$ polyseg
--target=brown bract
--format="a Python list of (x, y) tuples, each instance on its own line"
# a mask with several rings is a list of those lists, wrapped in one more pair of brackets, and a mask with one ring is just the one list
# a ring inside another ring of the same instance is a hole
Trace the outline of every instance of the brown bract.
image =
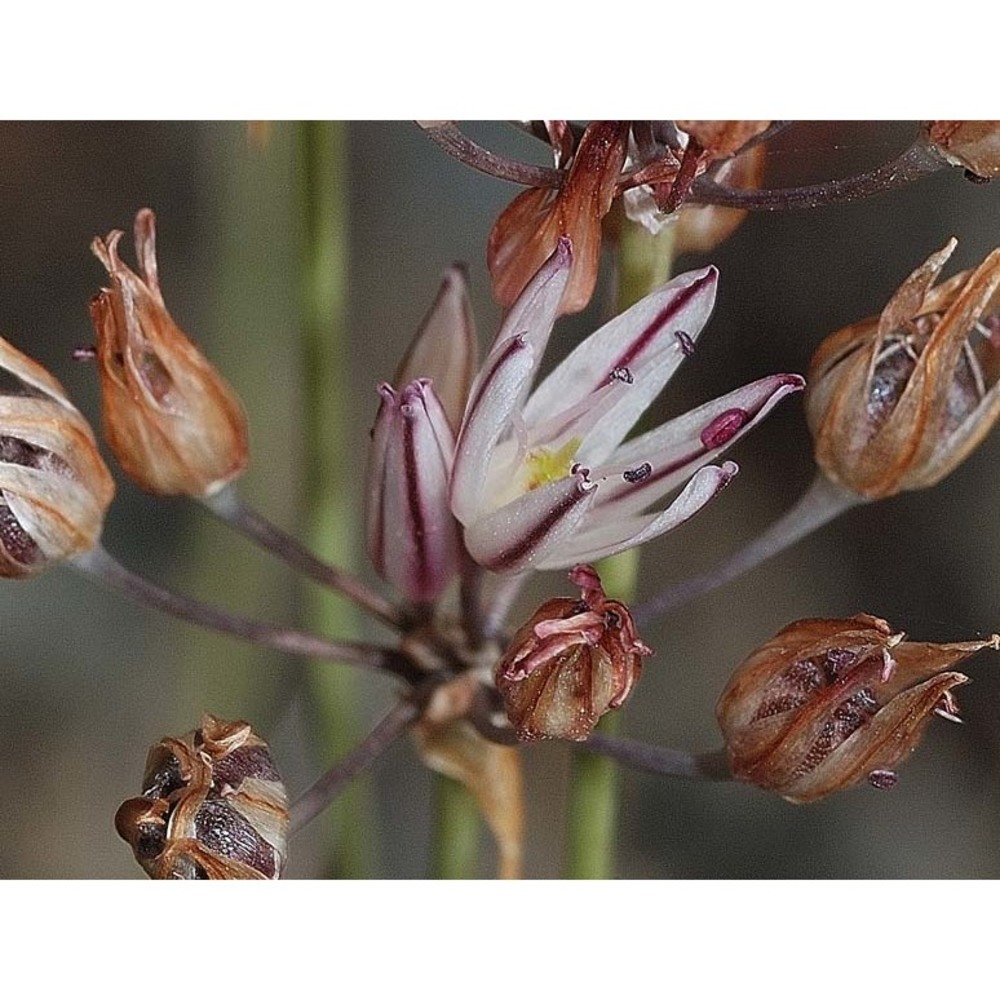
[(69, 400), (61, 384), (42, 367), (0, 338), (0, 375), (15, 384), (0, 391), (0, 577), (21, 578), (39, 572), (52, 563), (91, 550), (99, 540), (105, 514), (114, 494), (114, 483), (100, 455), (91, 428)]
[(109, 273), (113, 287), (101, 291), (89, 304), (97, 339), (97, 358), (101, 382), (103, 429), (106, 440), (125, 472), (142, 488), (156, 495), (210, 496), (242, 472), (248, 461), (246, 417), (235, 393), (173, 321), (165, 307), (158, 283), (155, 249), (155, 216), (146, 208), (135, 216), (135, 242), (141, 277), (126, 266), (118, 256), (119, 230), (92, 242), (92, 249)]
[(932, 287), (956, 244), (954, 239), (917, 269), (902, 285), (880, 315), (846, 327), (823, 342), (813, 358), (805, 398), (807, 417), (814, 439), (816, 460), (829, 478), (866, 498), (875, 499), (935, 484), (957, 466), (987, 434), (1000, 415), (1000, 315), (1000, 249), (994, 250), (978, 268), (960, 273), (936, 288)]
[(577, 312), (585, 308), (591, 297), (596, 283), (601, 245), (601, 221), (610, 209), (626, 154), (628, 122), (601, 121), (590, 124), (585, 131), (573, 156), (565, 182), (558, 188), (532, 188), (519, 195), (498, 218), (490, 234), (487, 250), (487, 263), (492, 279), (495, 299), (504, 307), (510, 307), (529, 281), (554, 251), (561, 236), (569, 237), (574, 248), (571, 275), (560, 306), (561, 314)]
[(950, 690), (968, 681), (967, 676), (949, 669), (983, 648), (1000, 648), (1000, 635), (978, 641), (942, 644), (907, 642), (882, 619), (863, 614), (847, 619), (804, 619), (788, 626), (754, 652), (737, 669), (718, 702), (716, 714), (724, 736), (733, 775), (797, 803), (813, 801), (867, 779), (878, 788), (890, 787), (896, 781), (893, 769), (913, 751), (934, 712), (955, 720), (958, 711)]
[(963, 167), (979, 177), (990, 179), (1000, 176), (1000, 121), (933, 121), (927, 125), (929, 139), (951, 163)]
[(637, 636), (630, 611), (623, 603), (606, 599), (598, 575), (591, 567), (580, 565), (569, 573), (570, 580), (582, 588), (581, 599), (557, 598), (545, 602), (517, 632), (495, 671), (495, 681), (509, 720), (522, 740), (546, 738), (586, 740), (603, 714), (622, 705), (640, 676), (643, 657), (653, 653)]
[(128, 843), (147, 874), (156, 879), (278, 879), (287, 858), (288, 816), (285, 788), (271, 758), (267, 744), (243, 721), (227, 722), (206, 713), (198, 729), (181, 738), (165, 737), (149, 751), (141, 796), (124, 802), (115, 816), (116, 830)]
[(713, 160), (731, 157), (745, 146), (747, 142), (764, 131), (771, 125), (771, 121), (718, 121), (714, 120), (700, 121), (689, 120), (685, 121), (677, 120), (676, 125), (696, 141), (701, 148), (706, 159)]

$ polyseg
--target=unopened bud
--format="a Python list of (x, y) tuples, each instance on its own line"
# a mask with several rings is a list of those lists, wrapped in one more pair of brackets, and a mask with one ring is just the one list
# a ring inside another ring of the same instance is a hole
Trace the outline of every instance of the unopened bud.
[(129, 268), (118, 257), (119, 230), (93, 241), (92, 250), (107, 270), (113, 284), (91, 300), (90, 311), (98, 342), (97, 355), (101, 383), (103, 427), (106, 440), (122, 468), (142, 489), (157, 495), (209, 496), (244, 471), (248, 458), (246, 417), (235, 393), (175, 323), (167, 311), (159, 287), (155, 249), (155, 216), (146, 208), (135, 216), (135, 242), (141, 277)]
[(61, 384), (39, 365), (0, 338), (0, 577), (27, 577), (54, 563), (92, 549), (98, 543), (106, 511), (114, 494), (114, 483), (98, 451), (90, 426), (70, 402)]
[(140, 797), (127, 800), (116, 813), (115, 824), (119, 835), (130, 844), (137, 860), (152, 879), (277, 879), (287, 858), (288, 817), (286, 791), (266, 743), (243, 721), (226, 722), (206, 713), (199, 729), (179, 739), (167, 737), (150, 749)]
[(932, 287), (956, 244), (954, 239), (917, 269), (899, 288), (880, 316), (861, 321), (827, 338), (813, 357), (805, 398), (806, 414), (814, 438), (816, 461), (830, 479), (860, 495), (874, 499), (933, 485), (954, 469), (983, 439), (1000, 415), (1000, 249), (992, 251), (978, 268), (957, 275), (937, 287)]
[(841, 620), (807, 619), (792, 623), (751, 654), (736, 670), (715, 710), (725, 739), (733, 777), (775, 792), (796, 804), (813, 801), (867, 779), (874, 787), (887, 788), (896, 783), (895, 767), (915, 749), (926, 725), (934, 713), (956, 721), (958, 710), (951, 691), (969, 679), (951, 668), (982, 648), (1000, 649), (1000, 635), (978, 641), (943, 644), (907, 642), (881, 619), (864, 614)]
[(557, 598), (546, 601), (515, 635), (507, 651), (495, 670), (495, 681), (509, 720), (522, 740), (550, 737), (585, 741), (603, 714), (622, 705), (641, 674), (642, 658), (653, 653), (637, 636), (630, 610), (620, 602), (606, 599), (598, 574), (590, 566), (578, 565), (569, 574), (570, 581), (581, 588), (581, 599)]

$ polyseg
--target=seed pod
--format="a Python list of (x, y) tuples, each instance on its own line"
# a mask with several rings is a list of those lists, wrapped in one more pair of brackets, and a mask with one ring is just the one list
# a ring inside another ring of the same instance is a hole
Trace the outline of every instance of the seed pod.
[(624, 703), (641, 672), (642, 658), (653, 653), (637, 636), (631, 613), (623, 603), (606, 599), (598, 574), (590, 566), (578, 565), (568, 574), (571, 582), (581, 587), (581, 599), (557, 598), (545, 602), (518, 631), (495, 671), (495, 681), (509, 719), (521, 739), (529, 740), (549, 737), (585, 741), (602, 715)]
[(943, 644), (907, 642), (882, 619), (863, 614), (845, 620), (805, 619), (791, 624), (751, 654), (735, 672), (717, 704), (716, 714), (725, 739), (733, 776), (775, 792), (795, 803), (809, 802), (867, 779), (874, 787), (887, 788), (895, 784), (895, 766), (913, 751), (933, 713), (956, 721), (958, 712), (951, 690), (969, 680), (965, 675), (948, 669), (983, 648), (1000, 649), (1000, 635), (979, 641)]
[(113, 287), (101, 291), (89, 304), (96, 334), (104, 435), (121, 467), (142, 489), (157, 495), (207, 496), (215, 492), (244, 471), (248, 458), (246, 419), (238, 397), (175, 323), (167, 311), (159, 288), (155, 247), (155, 216), (148, 208), (135, 216), (135, 240), (141, 278), (119, 259), (117, 246), (124, 233), (117, 231), (92, 242), (92, 250), (108, 271)]
[(935, 484), (955, 468), (987, 434), (1000, 415), (1000, 249), (994, 250), (975, 271), (966, 271), (932, 289), (955, 244), (954, 239), (917, 269), (900, 287), (881, 314), (841, 330), (824, 341), (813, 358), (805, 398), (807, 418), (814, 438), (816, 461), (831, 480), (867, 498), (875, 499)]
[(151, 748), (147, 760), (142, 796), (125, 801), (115, 816), (116, 831), (131, 845), (136, 858), (150, 877), (157, 879), (277, 879), (287, 859), (288, 814), (286, 792), (265, 742), (243, 721), (228, 722), (205, 713), (200, 728), (179, 739), (167, 737)]
[(35, 574), (53, 563), (89, 550), (96, 545), (102, 529), (104, 516), (114, 494), (114, 483), (98, 451), (90, 426), (68, 399), (62, 385), (43, 368), (0, 338), (0, 577), (19, 578)]

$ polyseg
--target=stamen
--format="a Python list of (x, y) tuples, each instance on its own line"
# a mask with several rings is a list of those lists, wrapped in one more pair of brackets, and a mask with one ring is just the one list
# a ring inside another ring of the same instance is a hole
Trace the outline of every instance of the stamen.
[(687, 357), (692, 356), (695, 352), (695, 345), (693, 340), (687, 332), (679, 330), (673, 333), (678, 342), (682, 353)]
[(624, 366), (614, 368), (609, 377), (609, 380), (616, 380), (630, 385), (634, 383), (634, 378), (629, 368)]
[(898, 775), (894, 771), (887, 769), (878, 769), (871, 771), (868, 777), (869, 783), (874, 787), (881, 790), (892, 788), (897, 783)]
[(625, 470), (622, 474), (622, 479), (626, 482), (632, 484), (640, 483), (649, 477), (652, 472), (652, 467), (650, 463), (646, 462), (635, 468)]
[(76, 361), (91, 361), (97, 358), (97, 350), (95, 346), (92, 345), (88, 346), (83, 346), (75, 348), (72, 352), (72, 358)]

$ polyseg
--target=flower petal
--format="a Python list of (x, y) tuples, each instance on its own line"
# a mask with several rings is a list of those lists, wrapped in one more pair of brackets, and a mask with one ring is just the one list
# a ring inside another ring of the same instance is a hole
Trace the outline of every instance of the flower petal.
[[(586, 470), (578, 469), (575, 475), (552, 482), (526, 493), (466, 527), (465, 536), (466, 547), (476, 562), (496, 572), (517, 572), (537, 565), (539, 560), (570, 537), (590, 509), (597, 491), (594, 484), (589, 481)], [(559, 565), (570, 565), (560, 561)]]
[(601, 422), (589, 432), (580, 454), (581, 460), (591, 463), (602, 461), (620, 443), (649, 403), (656, 397), (693, 345), (713, 308), (718, 273), (714, 266), (677, 277), (590, 335), (543, 381), (527, 402), (524, 416), (528, 426), (549, 422), (613, 380), (633, 380)]
[(642, 544), (678, 526), (695, 514), (725, 487), (738, 472), (738, 466), (730, 461), (720, 466), (706, 466), (698, 470), (678, 497), (663, 511), (657, 514), (622, 519), (616, 510), (609, 518), (610, 511), (600, 512), (592, 508), (586, 529), (569, 537), (566, 542), (549, 551), (536, 565), (536, 569), (558, 569), (570, 566), (577, 562), (590, 562)]

